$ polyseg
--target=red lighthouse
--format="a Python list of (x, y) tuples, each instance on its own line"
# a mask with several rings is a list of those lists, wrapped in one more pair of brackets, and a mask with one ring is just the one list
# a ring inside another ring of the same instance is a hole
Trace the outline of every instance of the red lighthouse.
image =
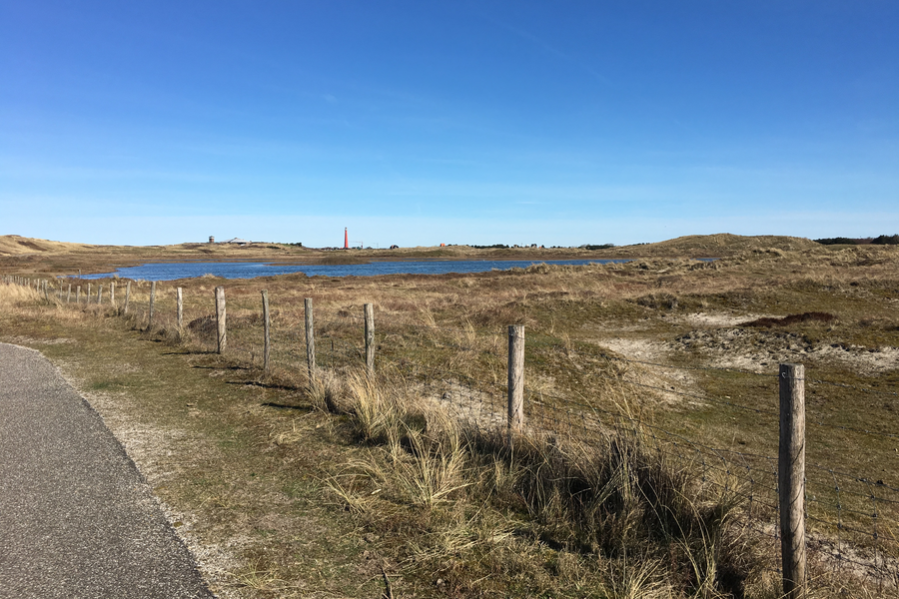
[(348, 249), (349, 248), (348, 243), (348, 232), (346, 227), (345, 230), (345, 234), (344, 245), (344, 249)]

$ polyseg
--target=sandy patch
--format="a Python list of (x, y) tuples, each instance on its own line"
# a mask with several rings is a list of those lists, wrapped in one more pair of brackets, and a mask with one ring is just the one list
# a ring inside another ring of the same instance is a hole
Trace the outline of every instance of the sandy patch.
[(443, 379), (434, 379), (426, 386), (420, 387), (420, 392), (424, 399), (442, 407), (455, 419), (464, 425), (472, 425), (482, 430), (491, 430), (506, 426), (507, 414), (502, 403), (506, 399), (497, 392), (492, 393), (451, 380)]
[(742, 323), (749, 322), (760, 318), (771, 317), (770, 315), (757, 314), (751, 313), (737, 315), (726, 313), (701, 313), (688, 314), (679, 319), (683, 322), (700, 327), (732, 327)]
[[(703, 395), (690, 371), (667, 366), (667, 356), (673, 349), (669, 343), (644, 339), (621, 338), (599, 339), (599, 344), (620, 355), (631, 362), (625, 362), (626, 368), (623, 369), (622, 380), (629, 383), (636, 394), (641, 397), (650, 396), (657, 402), (674, 405), (679, 405), (701, 399)], [(645, 361), (653, 364), (639, 364)]]
[(650, 361), (663, 360), (670, 349), (665, 343), (644, 339), (620, 338), (611, 338), (599, 341), (599, 344), (629, 359)]
[(899, 368), (899, 348), (887, 347), (874, 350), (854, 345), (838, 344), (828, 345), (824, 344), (814, 345), (807, 343), (802, 336), (793, 333), (739, 328), (725, 328), (714, 330), (698, 330), (682, 335), (671, 344), (670, 351), (698, 351), (707, 356), (709, 366), (740, 369), (755, 372), (771, 372), (781, 363), (814, 363), (818, 365), (836, 364), (862, 374), (878, 374)]
[(24, 336), (17, 336), (8, 338), (7, 339), (9, 343), (19, 345), (52, 345), (69, 344), (74, 343), (74, 339), (64, 338), (35, 338)]

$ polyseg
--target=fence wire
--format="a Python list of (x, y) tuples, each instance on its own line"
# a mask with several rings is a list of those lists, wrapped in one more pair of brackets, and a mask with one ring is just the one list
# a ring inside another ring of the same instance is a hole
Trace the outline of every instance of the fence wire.
[[(699, 485), (741, 499), (743, 525), (761, 540), (767, 539), (779, 557), (779, 495), (777, 447), (768, 445), (746, 450), (716, 447), (616, 405), (589, 400), (590, 391), (560, 394), (533, 385), (525, 387), (526, 434), (602, 448), (614, 434), (631, 437), (674, 467), (691, 473)], [(806, 524), (809, 554), (838, 572), (866, 580), (891, 596), (899, 590), (899, 488), (880, 473), (851, 473), (806, 458)], [(425, 399), (442, 405), (458, 420), (483, 431), (506, 427), (508, 411), (504, 332), (461, 326), (391, 327), (389, 323), (380, 323), (379, 337), (397, 340), (402, 349), (386, 346), (379, 349), (378, 364), (402, 375)], [(113, 304), (108, 281), (67, 280), (46, 282), (8, 276), (1, 282), (36, 289), (43, 301), (64, 307), (127, 318), (135, 329), (154, 331), (191, 344), (202, 351), (217, 352), (218, 336), (214, 297), (185, 297), (181, 322), (177, 318), (174, 289), (159, 284), (151, 303), (149, 283), (133, 281), (126, 297), (127, 281), (117, 280)], [(715, 367), (678, 366), (646, 360), (634, 360), (604, 352), (582, 352), (576, 347), (545, 341), (538, 335), (528, 342), (528, 351), (556, 359), (576, 357), (595, 365), (589, 376), (610, 388), (681, 398), (691, 404), (743, 412), (777, 427), (779, 413), (773, 401), (756, 405), (694, 391), (689, 386), (640, 380), (627, 369), (640, 368), (653, 373), (700, 373), (706, 376), (742, 377), (776, 388), (776, 374)], [(315, 357), (317, 369), (337, 370), (365, 365), (361, 312), (316, 322)], [(246, 308), (243, 301), (227, 314), (227, 354), (250, 369), (264, 366), (264, 322), (260, 308)], [(269, 368), (295, 372), (306, 370), (307, 347), (303, 321), (273, 306), (270, 328)], [(813, 434), (819, 429), (864, 436), (885, 444), (899, 437), (883, 423), (859, 422), (860, 415), (807, 411), (807, 422)], [(807, 377), (806, 386), (823, 398), (837, 390), (894, 400), (899, 393)], [(872, 457), (872, 468), (887, 460), (895, 467), (895, 455), (885, 454)], [(477, 364), (477, 372), (466, 372), (465, 364)], [(602, 364), (620, 366), (619, 371), (601, 369)]]

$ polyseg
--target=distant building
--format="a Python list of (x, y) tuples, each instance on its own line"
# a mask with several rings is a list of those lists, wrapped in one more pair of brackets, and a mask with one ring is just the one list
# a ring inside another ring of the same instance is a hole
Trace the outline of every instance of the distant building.
[(209, 244), (213, 244), (215, 243), (215, 239), (214, 236), (209, 236)]
[(399, 246), (397, 245), (391, 245), (389, 249), (393, 250), (395, 249), (399, 249)]
[(238, 238), (232, 238), (232, 239), (224, 241), (223, 243), (233, 244), (240, 245), (247, 245), (251, 243), (250, 241), (245, 240)]

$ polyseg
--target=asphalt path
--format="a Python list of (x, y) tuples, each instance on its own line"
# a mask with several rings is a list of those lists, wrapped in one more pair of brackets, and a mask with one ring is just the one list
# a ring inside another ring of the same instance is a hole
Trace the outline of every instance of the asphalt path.
[(83, 599), (151, 599), (212, 598), (196, 568), (192, 556), (170, 526), (132, 460), (89, 404), (70, 387), (52, 364), (37, 351), (0, 343), (0, 598)]

